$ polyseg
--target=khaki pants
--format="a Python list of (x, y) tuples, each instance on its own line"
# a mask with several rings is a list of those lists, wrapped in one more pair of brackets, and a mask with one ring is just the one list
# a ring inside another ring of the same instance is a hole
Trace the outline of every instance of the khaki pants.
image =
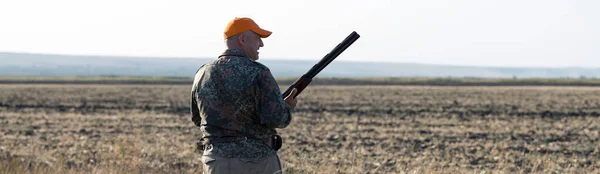
[(208, 174), (240, 174), (244, 173), (261, 174), (271, 174), (276, 173), (280, 174), (282, 169), (278, 155), (271, 156), (262, 158), (228, 158), (212, 154), (210, 155), (203, 155), (200, 159), (202, 163), (203, 167), (203, 173)]

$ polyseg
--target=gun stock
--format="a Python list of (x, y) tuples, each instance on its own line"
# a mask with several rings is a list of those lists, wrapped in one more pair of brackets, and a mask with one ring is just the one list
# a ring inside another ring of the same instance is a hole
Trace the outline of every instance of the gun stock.
[(313, 78), (336, 58), (351, 45), (361, 36), (354, 31), (348, 36), (329, 53), (325, 56), (306, 73), (289, 86), (285, 92), (281, 95), (284, 97), (288, 96), (295, 87), (297, 92), (294, 98), (298, 96), (312, 81)]

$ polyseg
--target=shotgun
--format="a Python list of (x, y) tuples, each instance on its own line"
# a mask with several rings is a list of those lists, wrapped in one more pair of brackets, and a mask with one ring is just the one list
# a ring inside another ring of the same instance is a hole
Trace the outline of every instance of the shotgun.
[(334, 48), (331, 52), (326, 55), (306, 73), (292, 83), (282, 95), (284, 97), (288, 96), (295, 87), (297, 92), (294, 98), (300, 94), (312, 81), (315, 76), (327, 66), (345, 50), (357, 40), (361, 36), (354, 31)]

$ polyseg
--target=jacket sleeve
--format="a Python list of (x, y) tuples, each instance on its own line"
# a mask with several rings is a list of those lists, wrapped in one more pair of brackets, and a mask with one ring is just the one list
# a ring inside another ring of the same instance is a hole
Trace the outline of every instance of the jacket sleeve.
[(270, 70), (267, 69), (260, 72), (257, 78), (258, 88), (257, 93), (258, 117), (260, 120), (260, 124), (264, 125), (270, 128), (283, 128), (287, 127), (290, 123), (292, 119), (291, 111), (291, 107), (285, 102), (282, 96), (278, 85), (271, 73)]
[(196, 126), (200, 126), (201, 124), (202, 119), (200, 115), (196, 99), (196, 90), (193, 90), (191, 94), (190, 106), (191, 114), (191, 119)]
[(200, 113), (197, 102), (197, 93), (199, 82), (203, 76), (204, 72), (204, 65), (197, 70), (192, 87), (191, 93), (190, 104), (191, 119), (196, 126), (201, 126), (201, 123), (202, 119), (200, 115)]

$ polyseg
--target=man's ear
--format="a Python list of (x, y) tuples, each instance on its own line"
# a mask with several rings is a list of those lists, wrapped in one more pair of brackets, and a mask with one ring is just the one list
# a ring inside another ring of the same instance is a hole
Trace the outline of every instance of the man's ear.
[(240, 45), (244, 45), (245, 43), (245, 38), (246, 40), (245, 36), (246, 37), (244, 33), (241, 33), (238, 37), (238, 42)]

